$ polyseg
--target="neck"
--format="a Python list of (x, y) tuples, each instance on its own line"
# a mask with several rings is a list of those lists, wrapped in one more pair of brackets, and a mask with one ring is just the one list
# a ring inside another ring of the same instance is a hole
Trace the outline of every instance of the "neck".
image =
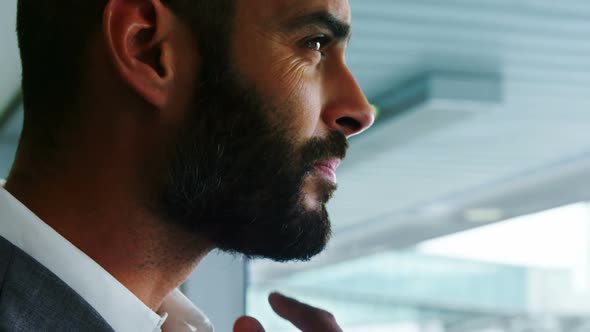
[(153, 215), (144, 205), (139, 195), (135, 194), (130, 188), (127, 176), (117, 177), (113, 169), (106, 163), (101, 164), (94, 160), (81, 165), (79, 158), (75, 167), (60, 166), (59, 172), (39, 172), (37, 168), (24, 166), (29, 165), (20, 153), (5, 186), (5, 188), (45, 222), (100, 265), (153, 310), (157, 311), (166, 296), (185, 281), (200, 261), (213, 248), (208, 242), (167, 223)]

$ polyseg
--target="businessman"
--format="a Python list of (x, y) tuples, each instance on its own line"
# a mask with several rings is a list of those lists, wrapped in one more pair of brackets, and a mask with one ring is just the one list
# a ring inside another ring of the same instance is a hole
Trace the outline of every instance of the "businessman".
[[(336, 169), (347, 153), (347, 138), (369, 128), (374, 118), (366, 99), (347, 67), (344, 54), (351, 34), (351, 12), (346, 0), (19, 0), (17, 29), (23, 68), (24, 127), (15, 162), (0, 195), (0, 331), (212, 331), (211, 323), (177, 289), (212, 249), (280, 261), (307, 260), (322, 251), (330, 237), (330, 222), (325, 205), (336, 188)], [(274, 293), (269, 300), (275, 311), (303, 331), (341, 331), (331, 314)], [(235, 323), (234, 332), (265, 331), (256, 318), (242, 317)]]

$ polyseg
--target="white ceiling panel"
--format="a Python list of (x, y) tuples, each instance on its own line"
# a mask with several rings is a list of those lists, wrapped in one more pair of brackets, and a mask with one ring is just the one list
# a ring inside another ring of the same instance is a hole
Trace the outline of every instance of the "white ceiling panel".
[(468, 69), (487, 72), (500, 72), (512, 80), (508, 84), (531, 82), (541, 85), (558, 83), (567, 84), (571, 81), (581, 85), (590, 82), (590, 45), (584, 41), (590, 33), (590, 7), (586, 1), (558, 1), (427, 0), (404, 1), (400, 0), (350, 0), (353, 8), (354, 36), (350, 48), (349, 63), (369, 96), (377, 95), (414, 74), (417, 70), (434, 69)]

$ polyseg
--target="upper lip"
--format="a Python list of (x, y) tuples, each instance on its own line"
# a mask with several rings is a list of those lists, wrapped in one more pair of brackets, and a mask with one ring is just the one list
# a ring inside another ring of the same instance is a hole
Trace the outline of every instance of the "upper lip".
[(325, 160), (317, 161), (316, 166), (326, 167), (330, 169), (335, 172), (337, 168), (338, 168), (342, 161), (339, 159), (329, 159)]

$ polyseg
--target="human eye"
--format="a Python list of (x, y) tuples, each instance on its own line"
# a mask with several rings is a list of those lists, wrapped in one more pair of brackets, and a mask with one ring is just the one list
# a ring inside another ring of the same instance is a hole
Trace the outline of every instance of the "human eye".
[(305, 48), (313, 51), (318, 52), (324, 55), (323, 50), (330, 44), (332, 40), (332, 38), (327, 35), (317, 35), (306, 39), (304, 42), (304, 46)]

